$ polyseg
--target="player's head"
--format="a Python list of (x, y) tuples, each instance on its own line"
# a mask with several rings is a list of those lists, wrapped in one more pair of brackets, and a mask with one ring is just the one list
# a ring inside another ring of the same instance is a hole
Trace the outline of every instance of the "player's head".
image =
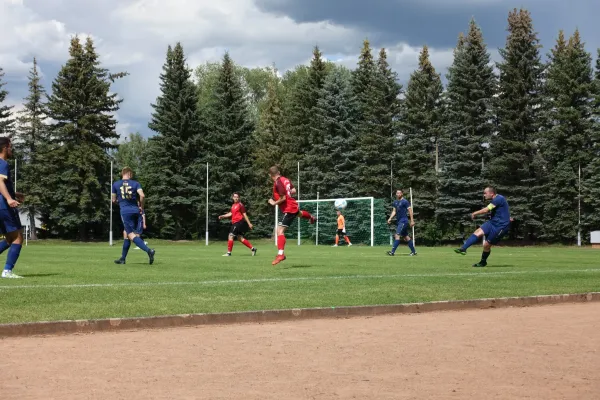
[(403, 191), (401, 189), (397, 189), (396, 192), (396, 198), (399, 199), (399, 200), (403, 198)]
[(339, 216), (343, 214), (342, 213), (340, 210), (336, 210), (336, 214)]
[(134, 175), (133, 170), (129, 167), (124, 167), (121, 172), (122, 178), (125, 179), (132, 179), (132, 178)]
[(12, 157), (12, 144), (10, 138), (6, 137), (0, 137), (0, 153), (3, 157), (4, 158), (8, 158)]
[(484, 189), (484, 197), (486, 200), (490, 200), (494, 198), (495, 195), (496, 197), (496, 190), (493, 186), (489, 186)]
[(234, 192), (232, 197), (234, 202), (234, 203), (238, 203), (240, 200), (240, 196), (238, 192)]
[(275, 180), (280, 176), (280, 171), (278, 166), (273, 166), (269, 168), (269, 174), (272, 179)]

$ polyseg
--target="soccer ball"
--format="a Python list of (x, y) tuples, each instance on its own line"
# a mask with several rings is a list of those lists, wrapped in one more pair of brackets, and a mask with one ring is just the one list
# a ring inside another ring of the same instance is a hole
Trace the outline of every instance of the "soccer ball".
[(334, 208), (338, 210), (342, 210), (346, 208), (347, 206), (347, 201), (344, 199), (336, 199), (334, 203)]

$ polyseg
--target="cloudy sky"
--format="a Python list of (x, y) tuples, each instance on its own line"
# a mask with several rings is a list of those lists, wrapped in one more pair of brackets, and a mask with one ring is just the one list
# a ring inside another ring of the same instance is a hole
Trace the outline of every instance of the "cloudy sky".
[(497, 48), (504, 46), (507, 12), (514, 7), (525, 7), (531, 11), (546, 54), (560, 29), (569, 34), (578, 27), (592, 54), (600, 45), (600, 26), (595, 19), (600, 13), (600, 2), (595, 0), (312, 0), (5, 0), (0, 0), (0, 66), (4, 69), (10, 103), (18, 107), (27, 90), (27, 74), (34, 56), (38, 59), (46, 88), (50, 89), (53, 78), (67, 57), (70, 37), (75, 34), (93, 36), (105, 67), (114, 72), (126, 70), (131, 74), (113, 87), (125, 100), (118, 114), (120, 135), (137, 131), (150, 136), (147, 124), (151, 111), (150, 103), (158, 96), (158, 78), (164, 59), (167, 45), (181, 40), (192, 67), (204, 62), (219, 60), (227, 49), (235, 61), (249, 67), (275, 64), (282, 71), (309, 60), (313, 46), (317, 44), (329, 59), (354, 67), (363, 38), (369, 38), (375, 48), (386, 47), (390, 52), (390, 61), (404, 84), (416, 65), (419, 48), (425, 43), (431, 48), (433, 64), (442, 73), (452, 61), (452, 50), (459, 32), (465, 30), (472, 16), (480, 24), (493, 57), (497, 59)]

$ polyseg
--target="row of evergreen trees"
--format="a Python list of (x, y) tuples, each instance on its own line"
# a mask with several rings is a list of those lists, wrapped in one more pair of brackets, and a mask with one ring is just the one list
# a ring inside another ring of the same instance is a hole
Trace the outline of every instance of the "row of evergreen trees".
[[(507, 43), (500, 53), (502, 60), (493, 67), (480, 27), (472, 20), (466, 35), (460, 34), (445, 86), (430, 61), (427, 46), (421, 50), (418, 68), (402, 88), (382, 48), (375, 59), (368, 40), (363, 45), (356, 69), (352, 71), (324, 60), (319, 49), (315, 47), (310, 65), (301, 65), (279, 77), (275, 68), (241, 68), (226, 53), (221, 63), (211, 63), (189, 70), (181, 44), (169, 48), (160, 78), (160, 91), (149, 126), (157, 134), (147, 141), (138, 134), (117, 147), (111, 111), (116, 111), (121, 100), (109, 91), (111, 81), (126, 74), (111, 75), (100, 67), (90, 39), (83, 48), (76, 37), (71, 44), (71, 57), (53, 84), (53, 94), (45, 101), (34, 64), (26, 107), (16, 126), (24, 168), (20, 170), (21, 189), (30, 194), (27, 206), (44, 216), (49, 228), (62, 235), (85, 237), (90, 233), (102, 232), (108, 211), (108, 157), (115, 157), (118, 166), (133, 166), (148, 195), (148, 219), (152, 235), (173, 239), (196, 238), (204, 231), (206, 206), (206, 163), (210, 164), (209, 223), (211, 231), (223, 233), (226, 228), (215, 217), (227, 209), (232, 191), (241, 191), (260, 235), (271, 233), (273, 209), (266, 203), (272, 187), (265, 170), (277, 163), (290, 178), (295, 178), (298, 161), (301, 166), (301, 198), (370, 196), (389, 199), (391, 166), (396, 187), (413, 188), (420, 238), (432, 242), (458, 239), (475, 227), (467, 215), (482, 206), (482, 188), (492, 183), (508, 198), (515, 220), (511, 234), (514, 239), (571, 242), (579, 230), (600, 229), (600, 60), (595, 69), (577, 30), (568, 40), (561, 32), (546, 62), (542, 61), (541, 47), (528, 10), (515, 10), (509, 13)], [(1, 130), (11, 132), (10, 108), (0, 108)], [(580, 200), (582, 211), (581, 226), (578, 212)]]

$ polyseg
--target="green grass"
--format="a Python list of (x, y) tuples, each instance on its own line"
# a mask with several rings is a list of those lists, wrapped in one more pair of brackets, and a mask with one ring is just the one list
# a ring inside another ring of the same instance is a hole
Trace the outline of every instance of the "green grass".
[(270, 266), (276, 250), (271, 241), (257, 242), (258, 254), (254, 258), (242, 244), (236, 243), (232, 258), (220, 257), (225, 251), (225, 243), (175, 243), (151, 240), (151, 245), (158, 251), (154, 266), (147, 265), (147, 256), (139, 250), (130, 250), (127, 266), (114, 265), (112, 261), (120, 256), (120, 241), (112, 248), (105, 244), (77, 244), (65, 242), (36, 242), (23, 249), (15, 271), (26, 279), (0, 280), (0, 323), (49, 320), (147, 316), (186, 313), (220, 312), (301, 307), (321, 307), (386, 304), (443, 300), (572, 293), (600, 291), (600, 250), (563, 247), (494, 248), (487, 268), (472, 268), (471, 264), (479, 260), (480, 248), (473, 248), (467, 256), (455, 255), (451, 248), (418, 248), (418, 257), (408, 257), (406, 246), (400, 248), (395, 258), (386, 255), (387, 247), (329, 247), (288, 243), (287, 260), (276, 267)]

